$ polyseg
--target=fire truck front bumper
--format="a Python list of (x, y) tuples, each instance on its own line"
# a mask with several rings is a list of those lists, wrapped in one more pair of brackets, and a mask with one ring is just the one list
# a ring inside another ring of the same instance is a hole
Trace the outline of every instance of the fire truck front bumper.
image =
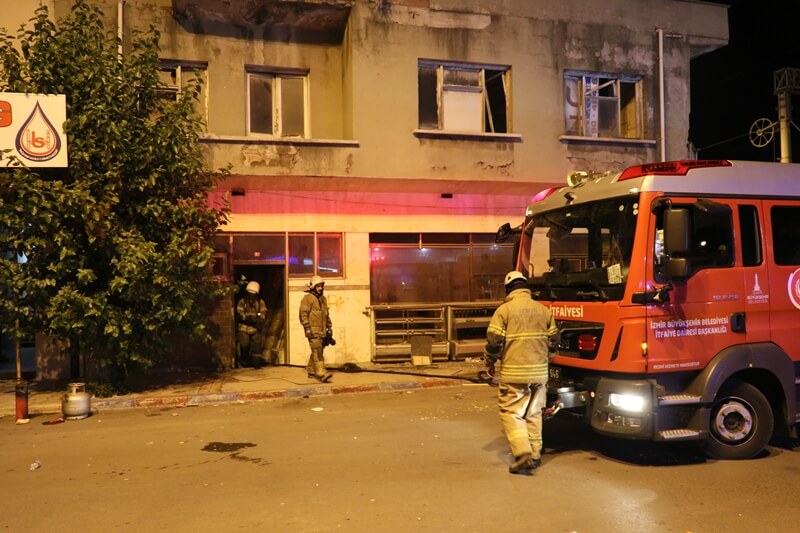
[(647, 380), (619, 380), (611, 378), (600, 378), (587, 413), (590, 417), (591, 427), (597, 432), (601, 434), (638, 439), (652, 439), (656, 417), (655, 412), (657, 405), (653, 383)]

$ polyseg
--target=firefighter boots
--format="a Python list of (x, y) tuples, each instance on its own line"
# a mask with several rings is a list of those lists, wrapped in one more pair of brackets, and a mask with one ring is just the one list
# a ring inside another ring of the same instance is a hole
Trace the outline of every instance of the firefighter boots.
[(540, 459), (533, 459), (532, 454), (523, 454), (522, 456), (516, 457), (509, 467), (509, 472), (513, 474), (531, 474), (533, 470), (542, 464)]

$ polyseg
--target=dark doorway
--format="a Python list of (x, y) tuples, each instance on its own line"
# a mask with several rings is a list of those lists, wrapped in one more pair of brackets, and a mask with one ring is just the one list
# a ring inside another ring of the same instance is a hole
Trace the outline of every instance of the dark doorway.
[(286, 326), (285, 291), (285, 269), (284, 265), (243, 264), (234, 266), (234, 280), (238, 286), (234, 302), (234, 307), (245, 294), (245, 287), (248, 282), (255, 281), (260, 284), (260, 296), (264, 301), (268, 310), (265, 338), (264, 359), (267, 364), (277, 364), (286, 362)]

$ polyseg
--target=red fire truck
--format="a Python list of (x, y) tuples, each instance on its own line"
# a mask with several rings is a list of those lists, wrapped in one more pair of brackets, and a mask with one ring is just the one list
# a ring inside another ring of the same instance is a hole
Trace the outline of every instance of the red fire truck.
[(663, 441), (700, 441), (710, 458), (743, 459), (759, 455), (775, 433), (796, 438), (800, 406), (800, 165), (719, 160), (703, 161), (691, 160), (640, 165), (618, 173), (577, 173), (570, 176), (568, 186), (541, 191), (529, 205), (520, 232), (516, 268), (528, 275), (533, 297), (551, 307), (561, 332), (560, 347), (550, 366), (548, 397), (565, 412), (585, 418), (597, 433), (619, 437)]

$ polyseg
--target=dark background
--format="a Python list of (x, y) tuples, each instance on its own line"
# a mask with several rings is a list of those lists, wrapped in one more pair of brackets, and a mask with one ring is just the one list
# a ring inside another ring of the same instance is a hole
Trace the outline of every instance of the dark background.
[[(690, 139), (693, 143), (700, 159), (725, 158), (764, 161), (780, 161), (780, 134), (777, 128), (771, 143), (760, 149), (750, 143), (749, 130), (758, 118), (766, 118), (773, 122), (778, 120), (778, 101), (774, 91), (773, 72), (788, 67), (800, 69), (800, 0), (731, 0), (723, 3), (729, 5), (729, 45), (691, 61), (691, 92)], [(800, 162), (800, 94), (792, 96), (792, 162)]]

